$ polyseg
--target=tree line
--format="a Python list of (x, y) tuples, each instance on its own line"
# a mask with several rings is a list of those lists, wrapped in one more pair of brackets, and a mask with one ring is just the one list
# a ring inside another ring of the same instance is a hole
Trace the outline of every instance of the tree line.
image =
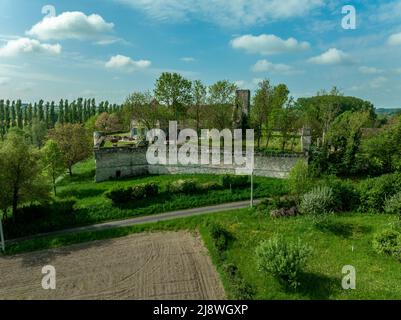
[[(134, 119), (147, 129), (151, 129), (161, 122), (165, 123), (171, 120), (176, 120), (184, 127), (192, 127), (199, 133), (200, 128), (215, 128), (221, 130), (227, 128), (231, 129), (238, 118), (240, 110), (234, 107), (238, 104), (236, 97), (237, 85), (227, 80), (221, 80), (207, 87), (201, 80), (191, 81), (176, 73), (169, 73), (165, 72), (157, 79), (153, 91), (135, 92), (126, 99), (122, 111), (124, 119)], [(257, 141), (257, 147), (262, 147), (262, 136), (265, 138), (263, 147), (268, 148), (273, 135), (277, 133), (281, 136), (281, 149), (284, 150), (289, 142), (292, 149), (302, 123), (298, 120), (300, 118), (295, 99), (291, 97), (288, 87), (284, 84), (272, 85), (268, 80), (264, 80), (259, 83), (251, 102), (251, 110), (249, 116), (243, 119), (242, 128), (254, 128)]]
[(33, 127), (39, 127), (47, 129), (54, 128), (56, 124), (73, 123), (85, 124), (90, 118), (105, 112), (110, 113), (114, 113), (120, 111), (122, 106), (115, 104), (111, 104), (107, 101), (102, 101), (97, 105), (95, 99), (86, 99), (80, 98), (69, 103), (68, 99), (61, 99), (57, 106), (54, 101), (45, 103), (42, 99), (38, 102), (23, 105), (21, 100), (14, 101), (6, 100), (0, 100), (0, 138), (3, 139), (9, 129), (15, 127), (28, 130)]

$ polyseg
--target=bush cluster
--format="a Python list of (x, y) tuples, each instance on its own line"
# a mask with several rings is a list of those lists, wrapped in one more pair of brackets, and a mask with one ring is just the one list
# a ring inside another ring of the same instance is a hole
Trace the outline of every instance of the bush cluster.
[(401, 215), (401, 192), (398, 192), (398, 193), (386, 199), (384, 207), (384, 211), (389, 214), (396, 214)]
[(167, 188), (169, 193), (174, 193), (193, 194), (199, 192), (200, 188), (200, 187), (199, 183), (195, 180), (189, 179), (182, 179), (169, 183)]
[(298, 201), (302, 195), (309, 191), (312, 187), (313, 181), (309, 169), (308, 164), (303, 160), (299, 160), (295, 165), (290, 172), (288, 179), (289, 188), (291, 193), (296, 199)]
[(75, 214), (77, 209), (76, 206), (77, 200), (72, 197), (59, 200), (55, 200), (40, 204), (35, 203), (18, 208), (18, 212), (14, 219), (11, 217), (4, 221), (4, 227), (5, 237), (10, 239), (13, 238), (21, 237), (37, 233), (51, 231), (59, 229), (59, 225), (68, 225), (75, 222), (77, 215)]
[(333, 212), (336, 206), (336, 202), (333, 190), (329, 187), (325, 186), (322, 187), (316, 187), (309, 192), (303, 195), (299, 208), (300, 213), (304, 214), (317, 215), (325, 214)]
[(105, 196), (111, 200), (116, 204), (120, 204), (127, 203), (131, 201), (140, 200), (146, 198), (150, 198), (154, 197), (158, 195), (158, 186), (153, 183), (145, 183), (147, 184), (142, 184), (131, 187), (122, 187), (118, 186), (111, 189), (105, 192)]
[(386, 200), (387, 199), (393, 196), (401, 190), (401, 173), (395, 173), (393, 174), (386, 174), (379, 177), (366, 179), (359, 184), (360, 204), (359, 210), (363, 212), (383, 212), (385, 208)]
[(167, 189), (169, 193), (173, 193), (194, 194), (209, 191), (222, 189), (222, 185), (216, 182), (212, 182), (200, 183), (198, 181), (191, 179), (181, 179), (176, 181), (175, 181), (168, 184)]
[(236, 265), (229, 263), (225, 263), (222, 268), (225, 274), (226, 274), (230, 281), (234, 296), (234, 299), (239, 300), (252, 300), (255, 293), (254, 288), (248, 283), (244, 279), (240, 273)]
[(217, 249), (220, 253), (224, 252), (228, 248), (229, 240), (231, 236), (229, 232), (221, 225), (216, 223), (212, 223), (210, 224), (209, 225), (209, 229), (211, 237), (214, 241), (214, 243)]
[(335, 203), (335, 211), (352, 211), (358, 208), (360, 204), (360, 200), (359, 193), (356, 187), (349, 181), (338, 178), (334, 176), (327, 176), (323, 181), (324, 186), (326, 186), (332, 189)]
[(40, 219), (46, 218), (53, 214), (60, 215), (73, 215), (75, 211), (75, 206), (77, 202), (76, 198), (71, 197), (66, 199), (56, 200), (41, 204), (32, 204), (19, 208), (16, 217), (16, 222), (28, 223), (33, 222)]
[(289, 241), (283, 238), (273, 238), (273, 239), (262, 241), (255, 250), (258, 270), (262, 272), (271, 274), (290, 287), (296, 288), (300, 285), (299, 277), (307, 263), (308, 258), (312, 255), (312, 250), (309, 246), (304, 244), (299, 239), (297, 242)]
[(375, 234), (372, 242), (373, 248), (377, 253), (382, 253), (394, 256), (401, 257), (401, 233), (398, 231), (392, 229), (388, 229)]
[(238, 175), (225, 175), (221, 177), (221, 185), (225, 188), (240, 188), (245, 187), (249, 185), (249, 178), (248, 176)]

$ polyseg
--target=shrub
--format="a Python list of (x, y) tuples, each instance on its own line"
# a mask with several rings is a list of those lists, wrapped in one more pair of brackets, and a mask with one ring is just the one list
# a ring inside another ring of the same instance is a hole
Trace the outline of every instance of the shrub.
[(398, 192), (398, 193), (391, 197), (386, 199), (384, 207), (384, 211), (389, 214), (401, 214), (401, 192)]
[(385, 204), (385, 199), (391, 197), (397, 193), (401, 188), (401, 173), (396, 173), (394, 174), (388, 174), (375, 178), (370, 178), (363, 181), (359, 184), (359, 192), (361, 201), (359, 210), (365, 212), (383, 212)]
[(355, 210), (359, 206), (360, 202), (358, 190), (356, 188), (351, 182), (344, 180), (338, 178), (334, 176), (328, 176), (323, 180), (324, 186), (330, 187), (333, 191), (333, 195), (335, 200), (335, 209), (338, 211), (351, 211)]
[(219, 252), (222, 252), (226, 250), (228, 246), (229, 240), (231, 236), (229, 232), (222, 226), (219, 224), (215, 223), (211, 223), (209, 226), (210, 235), (214, 241), (216, 247)]
[(233, 279), (237, 276), (238, 272), (238, 268), (235, 264), (231, 263), (224, 263), (222, 267), (223, 270), (226, 275), (231, 279)]
[(202, 183), (199, 187), (200, 190), (203, 191), (207, 191), (218, 190), (222, 189), (222, 185), (216, 182), (209, 182), (205, 183)]
[(200, 189), (199, 184), (194, 180), (189, 179), (185, 180), (181, 179), (173, 182), (168, 185), (168, 191), (172, 193), (177, 193), (192, 194), (197, 193)]
[(146, 197), (146, 189), (145, 185), (141, 184), (142, 185), (137, 185), (132, 187), (131, 190), (131, 196), (130, 200), (138, 200), (142, 199)]
[(105, 191), (105, 196), (110, 199), (116, 204), (122, 204), (127, 203), (134, 200), (140, 200), (146, 198), (150, 198), (154, 197), (158, 195), (158, 186), (153, 183), (142, 184), (136, 185), (132, 187), (115, 187), (106, 192)]
[(299, 208), (300, 213), (305, 214), (317, 215), (329, 213), (333, 212), (336, 204), (334, 194), (332, 189), (328, 187), (316, 187), (311, 191), (303, 196)]
[(255, 292), (252, 286), (243, 279), (236, 265), (232, 263), (225, 263), (222, 267), (223, 270), (228, 277), (230, 281), (235, 299), (240, 300), (251, 300), (253, 297)]
[(309, 257), (311, 256), (312, 250), (309, 246), (302, 244), (300, 240), (293, 242), (288, 241), (283, 238), (274, 238), (260, 243), (256, 249), (256, 261), (258, 270), (264, 273), (269, 273), (293, 288), (296, 288), (299, 284), (299, 276), (306, 264)]
[(32, 204), (24, 206), (20, 208), (18, 208), (18, 212), (15, 216), (15, 221), (18, 223), (29, 223), (34, 221), (40, 219), (47, 217), (51, 212), (51, 207), (49, 203), (45, 204)]
[(232, 286), (236, 300), (252, 300), (254, 296), (255, 292), (254, 288), (241, 277), (237, 276), (234, 281), (233, 280)]
[(244, 187), (249, 185), (249, 178), (248, 176), (240, 175), (225, 175), (221, 177), (221, 183), (224, 188), (239, 188)]
[(310, 176), (308, 168), (308, 164), (303, 160), (299, 160), (291, 170), (289, 176), (288, 181), (290, 192), (293, 196), (295, 196), (297, 200), (304, 194), (310, 190), (312, 186), (312, 180)]
[(116, 186), (111, 189), (107, 191), (106, 191), (104, 195), (111, 200), (112, 200), (113, 203), (118, 204), (126, 203), (132, 200), (132, 188), (128, 187), (122, 187)]
[(378, 253), (382, 253), (390, 255), (395, 255), (401, 256), (401, 233), (395, 230), (389, 229), (375, 234), (373, 240), (373, 249)]
[(65, 215), (69, 215), (74, 214), (75, 208), (77, 201), (77, 199), (73, 197), (69, 197), (71, 198), (66, 198), (61, 200), (55, 201), (53, 204), (53, 208), (54, 212), (60, 214)]

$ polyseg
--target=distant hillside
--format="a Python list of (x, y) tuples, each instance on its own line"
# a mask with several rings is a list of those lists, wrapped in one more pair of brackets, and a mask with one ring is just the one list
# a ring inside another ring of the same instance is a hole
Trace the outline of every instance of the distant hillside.
[(401, 108), (378, 108), (375, 110), (377, 114), (388, 115), (392, 115), (397, 113), (401, 113)]

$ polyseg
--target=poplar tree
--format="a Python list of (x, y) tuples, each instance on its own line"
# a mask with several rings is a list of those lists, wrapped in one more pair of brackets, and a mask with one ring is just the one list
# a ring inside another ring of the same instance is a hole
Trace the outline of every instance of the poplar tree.
[(45, 122), (48, 129), (50, 126), (50, 113), (49, 115), (50, 111), (50, 106), (49, 102), (46, 102), (45, 109)]
[(43, 121), (45, 120), (44, 117), (44, 110), (43, 105), (44, 101), (42, 100), (40, 100), (38, 106), (38, 117), (39, 121)]
[(96, 102), (94, 98), (91, 100), (91, 116), (95, 116), (96, 114), (96, 108), (97, 110), (96, 106)]
[(64, 123), (69, 123), (71, 119), (70, 118), (70, 110), (69, 101), (67, 100), (65, 100), (64, 107)]
[(11, 127), (16, 127), (16, 114), (15, 101), (12, 101), (11, 110)]
[(21, 100), (17, 100), (16, 104), (16, 108), (17, 124), (18, 128), (22, 129), (23, 127), (23, 122), (22, 105)]
[(28, 107), (28, 115), (27, 120), (29, 125), (33, 124), (32, 123), (33, 117), (33, 108), (31, 102)]
[(8, 100), (6, 101), (5, 112), (5, 128), (7, 132), (10, 127), (10, 119), (11, 121), (10, 114), (10, 101)]
[(59, 123), (63, 123), (65, 122), (64, 103), (63, 99), (61, 99), (59, 103), (59, 108), (58, 121)]
[(4, 100), (0, 100), (0, 138), (3, 140), (5, 133), (5, 115)]
[(37, 119), (38, 115), (38, 109), (36, 101), (34, 104), (33, 113), (33, 118), (36, 119)]
[(54, 101), (52, 101), (50, 107), (50, 128), (53, 128), (54, 127), (56, 122), (57, 122), (57, 117), (55, 109), (55, 105)]

